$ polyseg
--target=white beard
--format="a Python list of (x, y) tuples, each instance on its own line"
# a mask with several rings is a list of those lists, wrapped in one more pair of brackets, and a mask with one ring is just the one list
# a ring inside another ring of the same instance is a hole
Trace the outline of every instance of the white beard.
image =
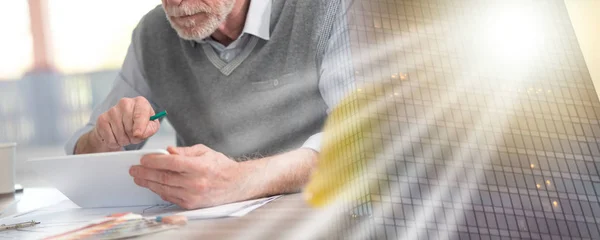
[[(213, 34), (224, 21), (231, 12), (235, 1), (222, 1), (222, 4), (217, 6), (216, 9), (211, 9), (204, 5), (188, 6), (170, 7), (172, 6), (166, 7), (163, 4), (163, 8), (171, 25), (182, 39), (198, 41), (206, 38)], [(192, 28), (192, 30), (187, 30), (171, 20), (170, 16), (186, 16), (195, 14), (197, 13), (204, 13), (207, 17), (203, 22), (197, 23), (195, 19), (191, 19), (185, 22), (183, 27)]]

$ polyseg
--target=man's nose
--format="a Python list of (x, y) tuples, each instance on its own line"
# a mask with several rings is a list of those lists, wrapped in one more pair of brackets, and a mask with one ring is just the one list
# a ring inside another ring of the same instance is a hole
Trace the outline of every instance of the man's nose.
[(183, 0), (166, 0), (166, 3), (169, 5), (173, 5), (175, 6), (180, 5)]

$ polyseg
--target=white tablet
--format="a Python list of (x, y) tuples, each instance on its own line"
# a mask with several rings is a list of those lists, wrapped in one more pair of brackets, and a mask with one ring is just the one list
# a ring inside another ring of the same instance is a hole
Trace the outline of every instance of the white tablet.
[(49, 183), (55, 187), (76, 204), (83, 208), (112, 207), (137, 206), (167, 204), (158, 195), (147, 189), (137, 186), (129, 174), (129, 168), (134, 165), (139, 165), (141, 157), (147, 154), (170, 154), (164, 150), (139, 150), (131, 151), (77, 155), (34, 159), (27, 161), (28, 167)]

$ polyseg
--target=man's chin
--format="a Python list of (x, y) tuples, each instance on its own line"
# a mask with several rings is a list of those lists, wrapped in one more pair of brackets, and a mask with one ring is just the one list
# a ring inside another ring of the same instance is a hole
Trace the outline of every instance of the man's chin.
[(191, 35), (183, 33), (178, 31), (178, 33), (177, 31), (179, 37), (185, 40), (192, 41), (200, 41), (209, 36), (207, 36)]
[(213, 33), (211, 32), (206, 30), (188, 29), (184, 29), (173, 26), (172, 26), (176, 31), (179, 37), (185, 40), (194, 41), (199, 41), (204, 39), (208, 37)]

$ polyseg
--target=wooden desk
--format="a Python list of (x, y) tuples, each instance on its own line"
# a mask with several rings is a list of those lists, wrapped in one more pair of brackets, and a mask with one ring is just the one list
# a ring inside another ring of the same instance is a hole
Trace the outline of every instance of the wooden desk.
[[(142, 239), (246, 239), (303, 238), (301, 233), (310, 230), (305, 228), (301, 231), (302, 227), (315, 223), (319, 211), (311, 208), (304, 203), (301, 194), (293, 194), (284, 196), (254, 211), (243, 217), (237, 218), (228, 218), (205, 220), (197, 220), (191, 221), (183, 228), (146, 236)], [(21, 199), (18, 204), (12, 204), (4, 216), (15, 213), (19, 213), (23, 209), (30, 209), (40, 207), (65, 198), (55, 193), (54, 189), (42, 188), (27, 188), (23, 194), (18, 194), (14, 196), (6, 195), (0, 197), (0, 211), (17, 199)], [(40, 196), (44, 194), (49, 196), (46, 198)], [(18, 205), (18, 211), (14, 210)]]

